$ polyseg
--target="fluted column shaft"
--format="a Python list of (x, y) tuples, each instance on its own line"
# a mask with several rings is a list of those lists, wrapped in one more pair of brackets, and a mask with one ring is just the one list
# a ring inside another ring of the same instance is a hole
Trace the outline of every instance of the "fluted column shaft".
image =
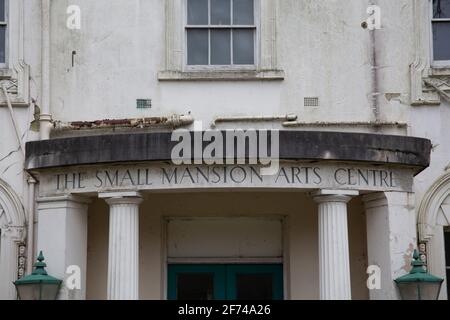
[(142, 201), (141, 197), (137, 195), (133, 197), (127, 196), (116, 196), (108, 198), (104, 196), (110, 207), (109, 224), (109, 240), (108, 263), (107, 296), (108, 300), (139, 300), (139, 205)]
[(349, 260), (349, 246), (347, 216), (347, 203), (351, 200), (351, 196), (343, 194), (325, 194), (314, 195), (314, 199), (318, 204), (319, 226), (319, 264), (320, 300), (351, 300), (351, 295), (350, 267)]

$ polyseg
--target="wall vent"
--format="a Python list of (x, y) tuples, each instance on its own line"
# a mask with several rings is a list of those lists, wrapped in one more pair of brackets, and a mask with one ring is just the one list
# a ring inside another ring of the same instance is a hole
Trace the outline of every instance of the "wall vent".
[(137, 99), (137, 108), (140, 109), (147, 109), (152, 107), (152, 100), (150, 99)]
[(304, 106), (307, 107), (319, 107), (319, 98), (317, 97), (305, 97), (304, 100)]

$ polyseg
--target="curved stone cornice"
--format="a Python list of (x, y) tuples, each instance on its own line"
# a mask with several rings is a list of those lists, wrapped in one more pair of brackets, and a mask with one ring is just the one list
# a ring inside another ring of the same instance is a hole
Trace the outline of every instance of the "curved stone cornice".
[[(279, 160), (306, 161), (339, 161), (391, 165), (416, 168), (417, 173), (429, 166), (432, 143), (427, 139), (411, 137), (374, 134), (286, 130), (279, 132)], [(178, 142), (171, 141), (171, 132), (152, 132), (146, 133), (99, 135), (29, 142), (26, 146), (26, 170), (33, 170), (50, 168), (99, 164), (122, 163), (154, 161), (170, 161), (172, 149)], [(203, 142), (205, 146), (210, 142)]]

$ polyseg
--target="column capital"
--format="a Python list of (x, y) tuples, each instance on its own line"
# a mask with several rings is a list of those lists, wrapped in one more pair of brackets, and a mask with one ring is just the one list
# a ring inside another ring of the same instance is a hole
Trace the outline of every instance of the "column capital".
[(388, 200), (383, 192), (378, 192), (376, 193), (371, 193), (363, 196), (362, 199), (363, 202), (366, 210), (371, 209), (387, 206), (388, 204)]
[(122, 192), (115, 192), (99, 193), (98, 197), (101, 199), (105, 199), (105, 200), (109, 205), (120, 204), (140, 204), (143, 200), (143, 198), (140, 192), (132, 191), (126, 191)]
[(346, 203), (348, 202), (354, 197), (359, 195), (359, 191), (353, 190), (338, 190), (322, 189), (311, 193), (312, 198), (313, 196), (314, 201), (318, 203), (329, 202), (342, 202)]
[(36, 201), (38, 210), (43, 209), (51, 209), (51, 208), (55, 209), (62, 208), (82, 208), (86, 206), (93, 201), (89, 198), (85, 197), (76, 195), (69, 194), (67, 195), (57, 196), (43, 197), (39, 197)]

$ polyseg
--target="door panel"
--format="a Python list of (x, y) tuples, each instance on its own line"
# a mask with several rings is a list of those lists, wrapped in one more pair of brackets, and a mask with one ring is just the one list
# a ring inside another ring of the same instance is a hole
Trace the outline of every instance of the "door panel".
[[(226, 298), (225, 280), (226, 274), (226, 265), (169, 265), (168, 270), (168, 300), (225, 300)], [(195, 283), (195, 287), (190, 286)]]
[(279, 300), (283, 299), (283, 265), (236, 265), (168, 265), (168, 299), (173, 300)]
[(229, 265), (227, 268), (227, 298), (231, 300), (281, 300), (283, 297), (283, 269), (282, 265)]

